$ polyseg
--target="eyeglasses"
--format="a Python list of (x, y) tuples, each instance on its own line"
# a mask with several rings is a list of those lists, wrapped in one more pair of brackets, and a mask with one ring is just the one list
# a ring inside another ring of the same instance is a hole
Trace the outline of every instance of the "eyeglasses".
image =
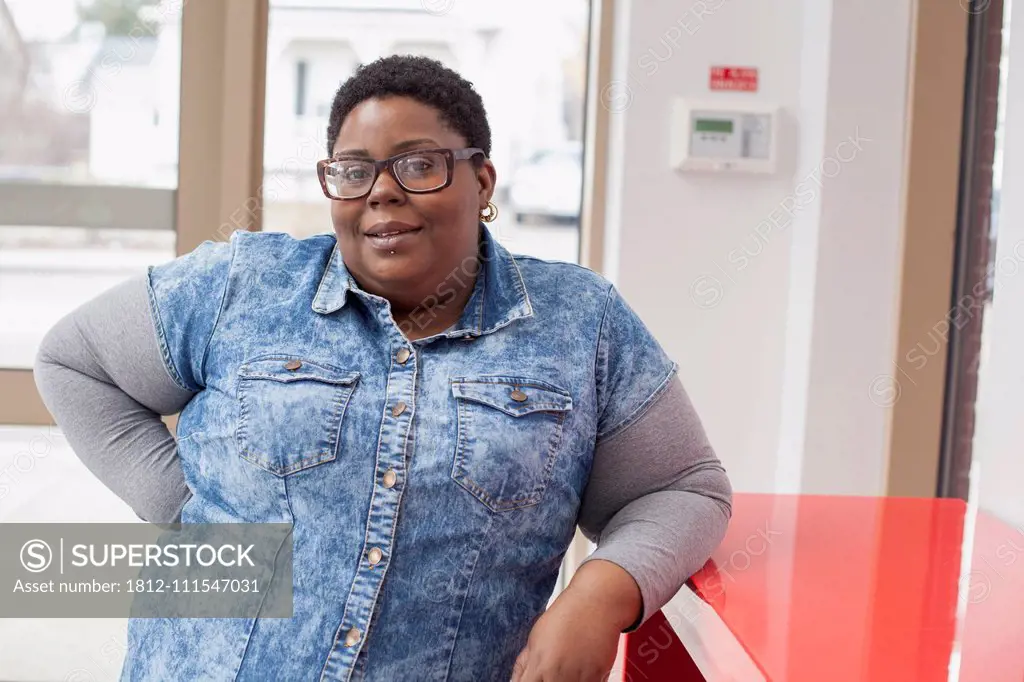
[(325, 195), (330, 199), (339, 200), (358, 199), (368, 195), (380, 174), (385, 168), (405, 192), (417, 194), (434, 192), (448, 187), (452, 181), (455, 161), (469, 159), (478, 154), (485, 155), (482, 149), (476, 148), (457, 149), (421, 149), (404, 152), (382, 160), (376, 160), (351, 156), (321, 160), (317, 162), (318, 177)]

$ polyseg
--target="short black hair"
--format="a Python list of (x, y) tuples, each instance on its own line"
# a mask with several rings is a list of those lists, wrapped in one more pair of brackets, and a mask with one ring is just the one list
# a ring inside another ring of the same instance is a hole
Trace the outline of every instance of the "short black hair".
[[(332, 103), (327, 132), (327, 155), (331, 156), (341, 127), (348, 114), (358, 105), (368, 99), (404, 95), (439, 110), (441, 121), (467, 140), (468, 146), (482, 149), (489, 158), (491, 151), (491, 133), (482, 99), (469, 81), (437, 60), (421, 56), (407, 55), (391, 55), (358, 67), (355, 73), (340, 86)], [(478, 154), (473, 160), (483, 161)]]

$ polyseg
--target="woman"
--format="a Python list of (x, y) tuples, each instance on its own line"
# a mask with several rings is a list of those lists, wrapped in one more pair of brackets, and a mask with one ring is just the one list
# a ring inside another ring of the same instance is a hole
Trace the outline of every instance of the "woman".
[[(496, 214), (490, 132), (481, 98), (460, 75), (427, 58), (400, 56), (365, 65), (337, 91), (328, 125), (328, 159), (318, 164), (320, 183), (330, 202), (334, 233), (300, 240), (281, 233), (235, 232), (228, 243), (211, 241), (83, 305), (49, 331), (36, 360), (36, 381), (47, 405), (83, 461), (144, 520), (155, 522), (283, 522), (293, 524), (294, 617), (290, 619), (131, 619), (123, 680), (514, 680), (521, 682), (604, 679), (613, 664), (619, 634), (636, 628), (667, 601), (720, 543), (731, 513), (731, 488), (677, 377), (677, 368), (610, 282), (582, 266), (508, 254), (485, 226)], [(563, 556), (578, 525), (598, 546), (547, 610)], [(179, 411), (176, 443), (158, 417)]]

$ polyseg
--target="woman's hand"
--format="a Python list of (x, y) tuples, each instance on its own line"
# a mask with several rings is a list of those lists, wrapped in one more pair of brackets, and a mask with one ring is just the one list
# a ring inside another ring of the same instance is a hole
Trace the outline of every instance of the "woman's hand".
[(615, 660), (621, 631), (632, 625), (641, 611), (642, 601), (639, 589), (632, 577), (616, 564), (599, 559), (583, 564), (566, 589), (534, 624), (525, 647), (516, 660), (511, 682), (605, 682)]
[(513, 671), (512, 682), (605, 682), (615, 659), (620, 632), (614, 625), (595, 619), (593, 609), (584, 604), (571, 604), (559, 597), (549, 610), (538, 619), (531, 631), (527, 645), (517, 658)]

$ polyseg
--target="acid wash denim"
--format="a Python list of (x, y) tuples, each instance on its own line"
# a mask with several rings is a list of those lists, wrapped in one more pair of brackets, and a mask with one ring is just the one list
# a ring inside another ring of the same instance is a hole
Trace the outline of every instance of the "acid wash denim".
[[(180, 460), (192, 495), (182, 508), (182, 523), (281, 522), (293, 524), (294, 617), (287, 619), (257, 618), (130, 619), (122, 680), (227, 680), (506, 681), (534, 622), (547, 605), (574, 530), (597, 438), (623, 429), (665, 388), (678, 369), (609, 281), (584, 267), (510, 254), (480, 223), (481, 270), (460, 321), (442, 334), (409, 342), (391, 317), (389, 301), (363, 291), (347, 271), (333, 234), (300, 239), (281, 233), (234, 232), (229, 242), (207, 241), (185, 256), (149, 269), (150, 304), (167, 370), (181, 387), (198, 393), (180, 413), (177, 429)], [(446, 301), (462, 269), (438, 289), (438, 300)]]

